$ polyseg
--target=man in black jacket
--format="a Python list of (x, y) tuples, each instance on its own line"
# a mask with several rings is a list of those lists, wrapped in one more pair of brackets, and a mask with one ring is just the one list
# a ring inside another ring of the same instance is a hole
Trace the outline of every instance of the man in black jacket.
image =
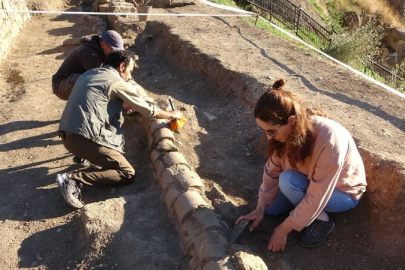
[(72, 51), (67, 57), (52, 78), (52, 85), (53, 93), (61, 99), (68, 100), (73, 87), (79, 76), (88, 70), (102, 66), (108, 54), (113, 51), (124, 50), (123, 40), (120, 34), (113, 30), (108, 30), (101, 35), (103, 36), (94, 35), (82, 37), (80, 46)]

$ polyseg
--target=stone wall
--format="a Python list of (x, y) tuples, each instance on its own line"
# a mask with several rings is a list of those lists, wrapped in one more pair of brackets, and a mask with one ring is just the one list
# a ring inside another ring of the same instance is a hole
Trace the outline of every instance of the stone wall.
[[(24, 24), (30, 17), (30, 13), (24, 13), (0, 12), (0, 62), (7, 57), (7, 53), (14, 39), (18, 34), (21, 28)], [(5, 10), (28, 10), (27, 5), (25, 0), (0, 0), (0, 9)]]
[(405, 58), (405, 30), (397, 28), (386, 28), (386, 34), (383, 40), (383, 43), (388, 50), (384, 51), (384, 52), (381, 58), (383, 65), (390, 69), (394, 67), (396, 64), (400, 64)]

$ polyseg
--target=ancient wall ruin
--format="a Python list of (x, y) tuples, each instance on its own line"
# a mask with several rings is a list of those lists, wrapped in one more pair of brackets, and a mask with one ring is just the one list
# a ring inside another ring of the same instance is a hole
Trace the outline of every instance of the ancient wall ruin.
[[(17, 36), (21, 28), (24, 24), (30, 17), (29, 13), (4, 12), (0, 12), (0, 61), (5, 58), (14, 38)], [(5, 10), (28, 10), (27, 5), (25, 0), (0, 0), (0, 9)]]

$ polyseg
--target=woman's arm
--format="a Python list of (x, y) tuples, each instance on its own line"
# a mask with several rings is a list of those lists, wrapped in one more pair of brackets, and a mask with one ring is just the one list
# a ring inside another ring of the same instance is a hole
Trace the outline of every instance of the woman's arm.
[(280, 158), (276, 157), (277, 156), (273, 156), (269, 158), (264, 167), (262, 183), (259, 189), (259, 195), (258, 203), (265, 205), (270, 206), (275, 199), (279, 191), (278, 182), (279, 184), (279, 175), (283, 170), (281, 164)]

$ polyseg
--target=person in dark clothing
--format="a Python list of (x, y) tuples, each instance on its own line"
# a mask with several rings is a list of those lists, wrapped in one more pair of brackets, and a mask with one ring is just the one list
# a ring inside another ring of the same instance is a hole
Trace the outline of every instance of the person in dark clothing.
[(80, 75), (84, 73), (84, 72), (93, 68), (97, 68), (102, 66), (108, 54), (114, 51), (120, 50), (124, 50), (123, 40), (120, 34), (113, 30), (108, 30), (101, 35), (103, 36), (91, 35), (82, 37), (80, 46), (73, 50), (67, 57), (52, 78), (52, 85), (53, 93), (61, 99), (64, 100), (68, 100), (74, 85)]

